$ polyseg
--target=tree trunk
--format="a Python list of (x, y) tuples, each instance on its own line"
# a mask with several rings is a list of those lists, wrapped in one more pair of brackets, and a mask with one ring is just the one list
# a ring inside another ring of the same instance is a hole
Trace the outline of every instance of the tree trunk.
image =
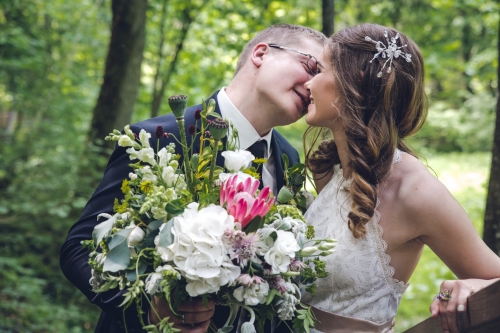
[[(158, 77), (162, 76), (161, 80), (155, 77), (155, 83), (153, 89), (153, 97), (151, 113), (151, 117), (155, 117), (159, 115), (159, 113), (165, 91), (166, 91), (172, 75), (175, 71), (176, 66), (179, 55), (182, 50), (185, 40), (193, 19), (193, 15), (191, 13), (191, 2), (184, 4), (186, 6), (182, 12), (182, 26), (177, 44), (173, 53), (173, 57), (166, 71), (162, 74), (160, 74), (161, 68), (157, 68)], [(163, 57), (161, 53), (158, 56)], [(160, 66), (161, 62), (157, 65)]]
[(102, 148), (114, 146), (112, 142), (105, 143), (104, 139), (114, 128), (121, 130), (125, 124), (130, 123), (136, 97), (140, 82), (141, 66), (145, 44), (145, 32), (147, 0), (112, 0), (112, 7), (113, 17), (111, 31), (111, 39), (105, 66), (104, 79), (94, 111), (88, 138), (90, 143)]
[[(492, 159), (485, 214), (483, 238), (486, 244), (498, 255), (500, 255), (500, 84), (497, 88), (497, 97), (496, 118), (494, 135), (492, 153)], [(500, 39), (498, 42), (498, 56), (500, 61)], [(500, 66), (497, 67), (497, 76), (500, 81)], [(500, 37), (500, 24), (499, 26), (499, 39)]]
[[(122, 130), (125, 125), (131, 122), (131, 118), (137, 93), (140, 83), (141, 66), (145, 44), (145, 33), (147, 0), (112, 0), (112, 11), (113, 15), (111, 29), (111, 37), (105, 66), (103, 83), (97, 100), (88, 134), (87, 143), (79, 162), (78, 176), (73, 185), (75, 197), (87, 198), (98, 183), (110, 154), (114, 146), (114, 142), (103, 140), (114, 129)], [(79, 209), (75, 208), (71, 214), (80, 214)]]
[(327, 37), (331, 36), (334, 32), (334, 17), (335, 15), (334, 0), (322, 0), (322, 17), (323, 27), (322, 31)]

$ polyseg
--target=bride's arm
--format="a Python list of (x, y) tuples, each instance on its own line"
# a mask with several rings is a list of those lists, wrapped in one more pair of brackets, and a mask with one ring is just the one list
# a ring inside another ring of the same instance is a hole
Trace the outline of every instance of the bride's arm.
[(400, 202), (405, 210), (405, 218), (418, 229), (419, 239), (430, 247), (438, 256), (461, 280), (443, 282), (440, 291), (449, 290), (451, 294), (450, 301), (443, 301), (435, 300), (430, 307), (433, 316), (441, 315), (443, 331), (458, 332), (456, 325), (456, 311), (465, 311), (467, 297), (500, 279), (500, 258), (486, 246), (474, 228), (471, 221), (464, 210), (442, 183), (426, 171), (414, 174), (401, 191)]

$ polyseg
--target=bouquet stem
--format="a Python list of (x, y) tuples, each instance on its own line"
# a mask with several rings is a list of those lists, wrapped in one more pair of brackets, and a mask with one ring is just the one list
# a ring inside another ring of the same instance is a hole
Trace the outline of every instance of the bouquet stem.
[(192, 179), (192, 175), (191, 164), (189, 160), (189, 156), (187, 146), (186, 134), (184, 126), (184, 117), (180, 118), (177, 118), (177, 123), (179, 128), (181, 139), (181, 144), (183, 152), (183, 159), (184, 169), (186, 173), (186, 181), (188, 188), (191, 193), (195, 193), (194, 191)]
[(213, 176), (215, 168), (217, 155), (218, 149), (218, 147), (220, 140), (214, 139), (214, 150), (212, 155), (211, 160), (210, 170), (208, 183), (210, 187), (213, 183)]

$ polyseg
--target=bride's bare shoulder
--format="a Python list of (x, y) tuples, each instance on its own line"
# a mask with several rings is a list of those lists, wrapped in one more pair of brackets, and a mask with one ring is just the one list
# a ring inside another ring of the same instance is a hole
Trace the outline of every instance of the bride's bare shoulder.
[(423, 208), (430, 208), (441, 203), (446, 200), (454, 200), (448, 190), (424, 164), (420, 160), (413, 156), (405, 153), (401, 162), (394, 165), (391, 176), (395, 178), (392, 180), (398, 183), (398, 194), (396, 199), (398, 204), (405, 208), (409, 215), (420, 214)]

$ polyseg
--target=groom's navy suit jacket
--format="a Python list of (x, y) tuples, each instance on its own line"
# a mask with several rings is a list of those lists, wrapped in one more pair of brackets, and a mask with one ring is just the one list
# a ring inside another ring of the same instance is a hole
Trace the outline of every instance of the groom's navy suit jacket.
[[(128, 166), (131, 162), (125, 148), (117, 146), (111, 156), (106, 168), (103, 178), (85, 207), (81, 217), (71, 228), (60, 252), (60, 263), (62, 271), (69, 280), (83, 292), (90, 302), (99, 306), (102, 310), (95, 332), (102, 333), (124, 333), (123, 308), (118, 306), (123, 300), (124, 291), (112, 290), (102, 293), (94, 293), (89, 283), (91, 276), (91, 269), (88, 263), (89, 252), (81, 247), (80, 241), (91, 239), (93, 230), (98, 223), (97, 216), (102, 213), (113, 213), (114, 198), (122, 199), (121, 185), (123, 180), (127, 178), (132, 169)], [(291, 165), (300, 161), (297, 151), (278, 132), (274, 130), (271, 145), (275, 163), (277, 186), (278, 191), (284, 184), (282, 154), (287, 154)], [(129, 126), (137, 134), (142, 128), (151, 134), (151, 146), (156, 148), (156, 140), (155, 133), (157, 126), (162, 125), (165, 131), (174, 135), (179, 138), (179, 130), (173, 114), (167, 114)], [(125, 315), (128, 332), (133, 333), (143, 332), (138, 317), (135, 304), (127, 309)], [(217, 306), (213, 319), (217, 327), (222, 327), (229, 314), (228, 307)], [(185, 127), (187, 132), (190, 125), (195, 124), (194, 114), (196, 110), (203, 108), (200, 104), (187, 109), (185, 113)], [(163, 147), (171, 142), (175, 142), (171, 135), (168, 139), (164, 138), (160, 139), (160, 146)], [(223, 159), (219, 154), (217, 158), (217, 165), (223, 165)], [(148, 303), (143, 302), (146, 322)], [(176, 153), (182, 156), (181, 147), (177, 143)], [(196, 140), (194, 150), (199, 151), (199, 140)], [(277, 329), (285, 329), (286, 325), (281, 324)], [(215, 111), (221, 114), (217, 103)], [(211, 97), (216, 100), (217, 92)], [(188, 134), (188, 145), (190, 139)]]

